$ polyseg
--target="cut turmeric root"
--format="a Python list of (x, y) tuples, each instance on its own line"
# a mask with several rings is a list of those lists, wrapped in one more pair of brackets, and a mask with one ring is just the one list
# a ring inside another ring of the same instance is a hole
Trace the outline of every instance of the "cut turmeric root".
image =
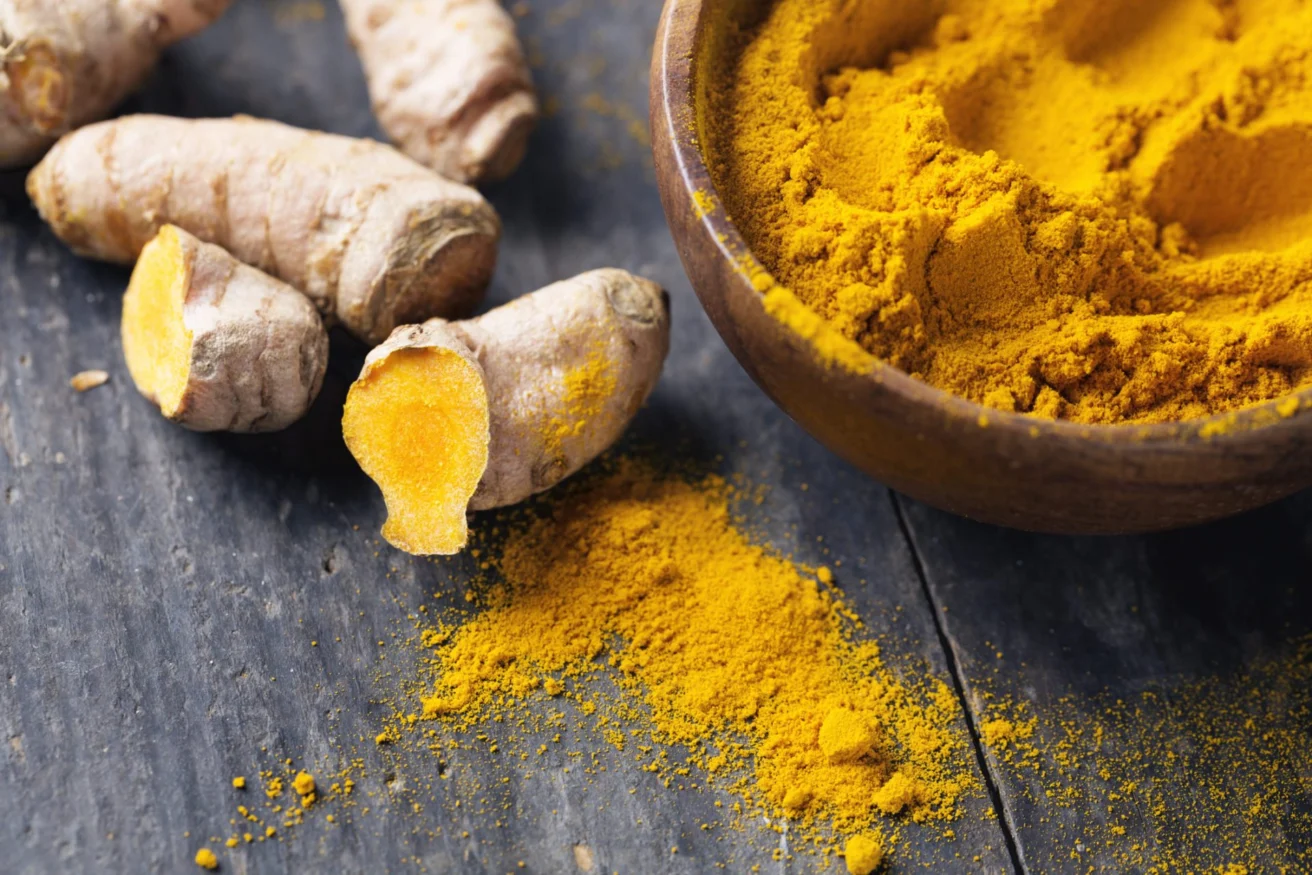
[(411, 341), (417, 345), (395, 350), (384, 366), (369, 370), (351, 390), (344, 425), (345, 438), (364, 470), (379, 484), (405, 484), (402, 488), (386, 489), (389, 516), (382, 533), (390, 543), (412, 554), (451, 554), (461, 551), (467, 540), (466, 509), (488, 464), (490, 440), (489, 404), (480, 366), (460, 344), (443, 345), (443, 332), (418, 330)]
[(348, 394), (343, 423), (346, 443), (367, 474), (381, 487), (389, 513), (382, 535), (395, 546), (410, 553), (450, 555), (463, 549), (468, 539), (468, 512), (516, 504), (559, 483), (602, 453), (618, 439), (656, 385), (669, 347), (668, 300), (659, 286), (619, 270), (601, 270), (550, 286), (471, 321), (451, 323), (440, 319), (399, 329), (366, 359), (363, 372)]
[(165, 417), (193, 430), (250, 432), (280, 430), (303, 417), (320, 390), (326, 370), (328, 335), (312, 303), (296, 290), (240, 262), (218, 247), (203, 243), (179, 228), (166, 225), (143, 250), (123, 302), (122, 341), (128, 369), (140, 392), (158, 407)]

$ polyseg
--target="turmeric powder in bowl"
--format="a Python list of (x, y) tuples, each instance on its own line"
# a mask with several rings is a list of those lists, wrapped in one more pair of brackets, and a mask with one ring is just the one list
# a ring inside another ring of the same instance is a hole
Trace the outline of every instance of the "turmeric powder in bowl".
[(1312, 4), (1300, 0), (943, 0), (774, 0), (743, 28), (736, 51), (719, 60), (703, 117), (708, 162), (725, 208), (773, 279), (830, 323), (842, 340), (939, 388), (996, 409), (1093, 424), (1172, 422), (1237, 409), (1312, 385)]

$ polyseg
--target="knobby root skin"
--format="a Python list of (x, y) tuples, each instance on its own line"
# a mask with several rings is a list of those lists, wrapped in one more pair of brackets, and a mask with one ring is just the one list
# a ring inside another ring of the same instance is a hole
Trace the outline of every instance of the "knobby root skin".
[(175, 226), (165, 226), (143, 250), (123, 303), (122, 340), (129, 371), (139, 390), (169, 419), (195, 431), (265, 432), (284, 429), (305, 415), (321, 389), (328, 359), (328, 334), (313, 304), (292, 287), (240, 262), (220, 247), (205, 243)]
[(473, 311), (493, 274), (500, 235), (500, 218), (476, 190), (444, 178), (383, 143), (303, 130), (274, 122), (246, 118), (189, 120), (139, 114), (88, 126), (64, 137), (28, 176), (28, 193), (55, 233), (81, 255), (130, 264), (164, 224), (173, 224), (308, 294), (329, 324), (338, 323), (366, 342), (377, 345), (397, 326), (436, 317), (459, 318)]
[[(452, 554), (464, 548), (467, 538), (467, 513), (517, 504), (574, 474), (616, 442), (656, 386), (669, 349), (669, 299), (659, 286), (618, 269), (594, 271), (543, 289), (465, 323), (436, 320), (399, 329), (367, 358), (363, 373), (349, 394), (343, 423), (348, 447), (383, 491), (390, 515), (383, 535), (398, 548), (420, 554)], [(428, 355), (427, 373), (448, 369), (440, 385), (471, 379), (471, 387), (459, 393), (471, 411), (454, 416), (451, 401), (441, 401), (421, 411), (411, 389), (420, 381), (386, 383), (389, 375), (415, 368), (418, 355)], [(459, 484), (440, 517), (424, 513), (417, 496), (441, 490), (434, 483)], [(467, 448), (451, 440), (452, 431), (463, 431), (482, 446)], [(395, 423), (407, 433), (398, 438), (389, 428)]]
[(670, 345), (669, 299), (659, 285), (620, 270), (598, 270), (553, 285), (457, 326), (485, 368), (492, 421), (491, 462), (469, 507), (476, 511), (514, 505), (553, 487), (585, 466), (617, 441), (657, 385)]
[(0, 160), (0, 166), (13, 167), (32, 162), (63, 133), (102, 118), (142, 83), (153, 68), (164, 48), (207, 27), (225, 11), (231, 0), (139, 0), (113, 3), (90, 0), (0, 0)]
[(473, 184), (505, 178), (520, 164), (540, 112), (531, 76), (513, 21), (498, 0), (341, 0), (348, 31), (363, 63), (374, 108), (382, 127), (405, 153), (449, 178)]

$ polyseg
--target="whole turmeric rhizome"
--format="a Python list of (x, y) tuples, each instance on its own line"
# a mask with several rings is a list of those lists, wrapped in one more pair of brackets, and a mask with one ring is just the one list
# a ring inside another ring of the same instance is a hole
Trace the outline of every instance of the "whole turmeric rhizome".
[(323, 384), (328, 352), (327, 325), (337, 324), (377, 347), (349, 394), (342, 423), (347, 445), (383, 493), (390, 513), (383, 535), (396, 546), (416, 554), (455, 554), (468, 541), (467, 512), (519, 503), (569, 477), (617, 441), (657, 383), (669, 346), (669, 299), (659, 286), (620, 270), (599, 270), (553, 285), (475, 319), (460, 322), (480, 301), (494, 269), (501, 221), (474, 189), (452, 182), (385, 145), (250, 119), (190, 121), (138, 115), (83, 128), (61, 140), (28, 178), (29, 193), (56, 233), (80, 253), (110, 261), (137, 262), (123, 307), (122, 334), (127, 365), (137, 387), (168, 418), (192, 429), (252, 432), (285, 428), (306, 414)]

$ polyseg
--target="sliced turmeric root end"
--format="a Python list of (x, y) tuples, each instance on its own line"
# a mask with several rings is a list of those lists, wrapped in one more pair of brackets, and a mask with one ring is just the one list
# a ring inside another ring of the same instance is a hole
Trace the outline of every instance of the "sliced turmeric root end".
[(394, 547), (416, 555), (450, 555), (460, 552), (468, 542), (467, 510), (487, 467), (490, 447), (489, 404), (482, 375), (473, 364), (452, 350), (433, 347), (399, 349), (365, 373), (350, 389), (342, 422), (346, 443), (360, 465), (382, 490), (389, 515), (381, 533)]
[(185, 297), (189, 286), (192, 263), (176, 230), (167, 225), (144, 249), (133, 272), (123, 303), (121, 333), (126, 362), (131, 376), (141, 393), (154, 402), (166, 417), (174, 418), (183, 402), (190, 378), (193, 334), (185, 325), (184, 314)]

